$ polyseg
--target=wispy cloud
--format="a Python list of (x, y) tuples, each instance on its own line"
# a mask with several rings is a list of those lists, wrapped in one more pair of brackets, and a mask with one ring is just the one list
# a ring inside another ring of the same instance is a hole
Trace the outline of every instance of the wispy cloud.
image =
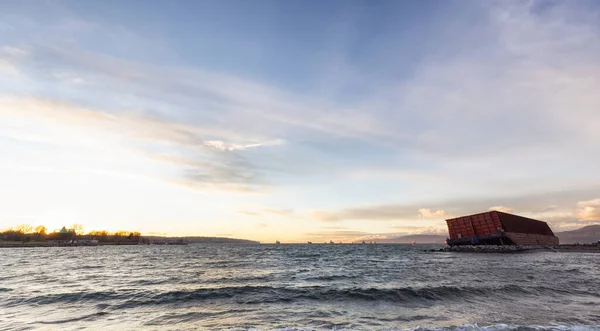
[(509, 207), (503, 206), (494, 206), (492, 207), (491, 207), (487, 210), (494, 211), (499, 211), (507, 213), (514, 213), (515, 211), (515, 210)]
[(4, 59), (0, 58), (0, 74), (8, 75), (12, 76), (16, 76), (20, 73), (19, 72), (16, 66), (14, 66), (11, 62), (6, 59)]
[(305, 220), (305, 217), (296, 213), (291, 209), (281, 209), (267, 208), (263, 208), (255, 211), (239, 210), (238, 213), (248, 216), (255, 217), (263, 217), (272, 216), (281, 217), (287, 219)]
[(401, 204), (391, 204), (389, 205), (378, 205), (348, 208), (336, 211), (318, 210), (311, 213), (312, 218), (318, 221), (327, 222), (337, 222), (345, 220), (385, 221), (410, 220), (418, 220), (422, 214), (420, 210), (422, 209), (426, 211), (427, 209), (415, 205)]
[(250, 144), (244, 145), (232, 144), (228, 146), (225, 142), (217, 140), (209, 141), (205, 141), (203, 145), (208, 146), (221, 150), (227, 150), (231, 151), (240, 150), (264, 146), (277, 146), (282, 145), (286, 142), (282, 139), (277, 139), (275, 140), (267, 141), (259, 143)]
[[(165, 178), (166, 181), (192, 188), (220, 188), (238, 191), (254, 191), (267, 184), (258, 178), (255, 168), (242, 156), (234, 151), (246, 148), (248, 145), (233, 144), (231, 149), (216, 148), (201, 137), (212, 133), (204, 131), (202, 127), (178, 123), (139, 112), (130, 111), (115, 113), (85, 108), (70, 103), (23, 96), (0, 96), (0, 115), (8, 121), (15, 121), (21, 128), (21, 135), (14, 137), (18, 139), (29, 131), (22, 120), (34, 121), (40, 124), (70, 130), (59, 143), (55, 137), (39, 138), (48, 143), (75, 144), (83, 143), (93, 148), (94, 144), (107, 145), (107, 138), (115, 148), (129, 148), (150, 159), (177, 165), (181, 167), (180, 178), (173, 179)], [(178, 152), (185, 156), (151, 152), (157, 149), (167, 148), (174, 152)], [(274, 144), (268, 142), (253, 144), (252, 147), (267, 146)], [(90, 133), (96, 134), (97, 138), (91, 139)], [(234, 148), (242, 145), (244, 148)], [(119, 142), (125, 140), (125, 144)]]
[(17, 76), (21, 74), (20, 70), (18, 68), (18, 62), (22, 59), (27, 55), (26, 51), (15, 47), (5, 46), (0, 50), (0, 75)]
[(257, 212), (241, 210), (239, 210), (236, 212), (242, 215), (248, 216), (255, 217), (261, 216), (261, 214)]
[[(376, 141), (403, 135), (382, 127), (383, 122), (375, 116), (339, 108), (324, 101), (319, 101), (297, 96), (270, 86), (262, 85), (231, 76), (204, 71), (196, 68), (181, 68), (154, 66), (120, 59), (106, 55), (82, 50), (66, 45), (58, 46), (36, 45), (27, 64), (31, 66), (40, 64), (51, 65), (57, 72), (68, 72), (79, 80), (87, 82), (86, 86), (80, 87), (84, 93), (86, 88), (105, 89), (109, 92), (107, 101), (111, 102), (117, 90), (127, 90), (141, 100), (156, 100), (154, 108), (162, 108), (168, 104), (172, 108), (186, 109), (193, 108), (204, 108), (203, 115), (209, 115), (208, 120), (218, 125), (227, 124), (227, 131), (249, 133), (263, 137), (266, 128), (275, 133), (284, 133), (287, 126), (297, 127), (324, 132), (337, 136)], [(216, 140), (213, 144), (219, 148), (231, 149), (236, 146), (224, 146)], [(271, 139), (268, 144), (280, 144), (284, 141), (280, 138)], [(48, 80), (58, 79), (55, 74), (44, 77)], [(237, 147), (250, 146), (254, 144), (236, 144)], [(218, 112), (218, 119), (213, 116), (213, 112)], [(38, 72), (39, 78), (44, 78), (43, 73)], [(158, 111), (166, 112), (167, 108)]]
[[(332, 221), (352, 232), (355, 224), (379, 221), (419, 227), (405, 232), (434, 231), (443, 218), (493, 209), (513, 210), (566, 227), (597, 218), (596, 193), (600, 187), (596, 166), (600, 161), (600, 138), (600, 43), (598, 11), (573, 2), (503, 1), (458, 5), (445, 18), (421, 22), (437, 34), (429, 35), (416, 32), (410, 48), (414, 58), (407, 55), (406, 39), (368, 29), (355, 29), (352, 23), (362, 21), (363, 10), (344, 8), (341, 23), (325, 24), (306, 36), (317, 39), (325, 33), (327, 42), (300, 60), (272, 61), (282, 55), (279, 35), (274, 48), (242, 44), (245, 38), (184, 40), (176, 47), (172, 41), (185, 35), (146, 34), (134, 24), (109, 24), (103, 17), (91, 15), (84, 21), (64, 4), (38, 4), (48, 19), (32, 20), (30, 5), (12, 6), (0, 22), (0, 34), (8, 40), (0, 53), (0, 138), (15, 149), (30, 148), (31, 154), (52, 149), (67, 151), (69, 163), (83, 150), (93, 159), (80, 167), (110, 172), (93, 162), (108, 159), (126, 162), (130, 168), (171, 184), (195, 190), (225, 190), (246, 193), (266, 193), (290, 185), (272, 194), (273, 201), (261, 201), (262, 209), (238, 211), (243, 216), (299, 220), (317, 227)], [(192, 44), (227, 45), (245, 55), (230, 62), (195, 60)], [(248, 47), (254, 47), (268, 66), (240, 71)], [(390, 30), (407, 31), (406, 21), (387, 21)], [(285, 77), (277, 71), (298, 65), (302, 74)], [(40, 157), (39, 169), (62, 168)], [(170, 31), (157, 24), (152, 31)], [(461, 15), (466, 10), (476, 15)]]
[(594, 199), (587, 201), (581, 201), (577, 203), (577, 215), (576, 213), (577, 218), (583, 221), (600, 221), (600, 199)]
[(407, 226), (403, 225), (395, 226), (390, 227), (393, 229), (402, 230), (402, 234), (407, 234), (411, 235), (415, 234), (422, 235), (447, 235), (447, 227), (445, 222), (441, 222), (436, 226)]
[(443, 210), (441, 210), (433, 211), (427, 208), (422, 208), (418, 210), (418, 211), (421, 216), (425, 218), (442, 218), (447, 216), (447, 213)]
[[(591, 220), (598, 216), (596, 211), (600, 210), (597, 200), (581, 201), (583, 197), (593, 196), (600, 187), (595, 186), (588, 188), (582, 188), (577, 190), (535, 193), (509, 197), (471, 198), (448, 200), (435, 202), (431, 201), (420, 204), (401, 203), (395, 204), (364, 206), (330, 211), (324, 210), (313, 213), (314, 219), (325, 222), (338, 222), (350, 220), (381, 221), (403, 221), (412, 223), (419, 222), (421, 217), (434, 219), (449, 218), (449, 214), (456, 215), (465, 215), (490, 210), (512, 211), (517, 210), (521, 213), (557, 224), (566, 222), (573, 223), (578, 217), (582, 220)], [(394, 228), (406, 230), (412, 230), (411, 225), (398, 225)], [(424, 208), (422, 205), (435, 206), (435, 208)], [(577, 205), (577, 215), (573, 210)], [(429, 225), (422, 225), (417, 228), (423, 228)], [(494, 202), (503, 204), (494, 206)], [(513, 208), (502, 207), (509, 205)]]

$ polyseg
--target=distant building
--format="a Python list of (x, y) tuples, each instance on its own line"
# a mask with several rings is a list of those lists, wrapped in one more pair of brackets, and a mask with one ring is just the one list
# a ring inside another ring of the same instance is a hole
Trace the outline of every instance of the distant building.
[(559, 244), (559, 240), (554, 234), (546, 222), (510, 214), (498, 211), (492, 211), (483, 213), (459, 217), (446, 220), (449, 232), (448, 245), (452, 246), (459, 245), (506, 245), (529, 246), (554, 246)]
[(61, 230), (57, 230), (52, 233), (48, 235), (48, 240), (50, 240), (59, 243), (70, 244), (74, 242), (74, 241), (77, 237), (76, 233), (74, 229), (68, 229), (64, 226)]

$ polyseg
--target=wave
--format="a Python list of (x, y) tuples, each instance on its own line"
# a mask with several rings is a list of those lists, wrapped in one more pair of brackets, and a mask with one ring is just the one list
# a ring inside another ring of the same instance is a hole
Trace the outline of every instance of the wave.
[(75, 322), (80, 321), (89, 321), (94, 320), (100, 317), (104, 316), (108, 314), (107, 312), (96, 312), (98, 313), (94, 313), (87, 315), (61, 320), (49, 321), (43, 322), (39, 322), (37, 323), (44, 324), (62, 324)]
[(12, 298), (12, 304), (45, 304), (87, 302), (100, 302), (113, 301), (122, 308), (149, 305), (174, 304), (195, 301), (218, 300), (229, 300), (241, 304), (253, 304), (283, 302), (291, 302), (303, 300), (310, 301), (330, 301), (334, 302), (351, 301), (380, 301), (398, 303), (406, 303), (411, 305), (430, 304), (441, 301), (448, 300), (455, 302), (459, 300), (467, 300), (483, 296), (510, 299), (517, 295), (534, 297), (542, 295), (554, 295), (558, 294), (600, 297), (599, 292), (593, 291), (558, 289), (541, 286), (531, 287), (524, 287), (516, 285), (510, 285), (495, 287), (466, 287), (444, 286), (417, 288), (408, 287), (398, 288), (336, 288), (316, 286), (304, 287), (288, 287), (254, 286), (249, 285), (217, 288), (201, 288), (197, 289), (159, 292), (144, 290), (83, 292), (74, 292), (55, 294), (47, 294), (26, 298)]
[[(567, 326), (550, 326), (528, 325), (494, 324), (496, 325), (483, 326), (479, 326), (476, 324), (466, 324), (458, 326), (438, 327), (420, 327), (404, 329), (395, 328), (391, 329), (384, 329), (380, 331), (390, 330), (391, 331), (600, 331), (600, 325), (589, 325)], [(302, 331), (309, 330), (311, 329), (295, 328), (279, 328), (277, 329), (271, 329), (268, 331)], [(352, 329), (344, 329), (342, 330), (352, 331)], [(256, 329), (251, 329), (255, 331), (261, 331)]]
[(524, 325), (497, 324), (486, 326), (479, 326), (476, 324), (466, 324), (461, 326), (439, 327), (432, 328), (426, 327), (418, 327), (410, 329), (403, 329), (407, 331), (497, 331), (549, 331), (596, 331), (600, 330), (600, 325), (557, 326)]
[(323, 275), (319, 276), (309, 277), (304, 280), (308, 281), (335, 281), (344, 280), (357, 279), (361, 276), (357, 275), (350, 275), (344, 274), (346, 275)]
[(171, 325), (175, 323), (192, 323), (199, 320), (223, 315), (233, 314), (237, 314), (250, 312), (254, 312), (256, 310), (244, 309), (227, 309), (229, 310), (206, 312), (195, 312), (177, 313), (173, 313), (161, 316), (150, 321), (145, 325)]

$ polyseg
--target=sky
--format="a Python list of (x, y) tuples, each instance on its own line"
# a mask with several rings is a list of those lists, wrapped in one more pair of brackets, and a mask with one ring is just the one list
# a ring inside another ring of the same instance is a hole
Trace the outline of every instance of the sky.
[(318, 1), (314, 0), (288, 1), (26, 1), (2, 1), (0, 8), (0, 229), (23, 224), (48, 226), (51, 230), (79, 222), (86, 229), (133, 230), (148, 234), (222, 236), (274, 242), (377, 240), (411, 234), (446, 234), (445, 218), (497, 209), (547, 221), (556, 232), (600, 223), (600, 3), (594, 0), (552, 1)]

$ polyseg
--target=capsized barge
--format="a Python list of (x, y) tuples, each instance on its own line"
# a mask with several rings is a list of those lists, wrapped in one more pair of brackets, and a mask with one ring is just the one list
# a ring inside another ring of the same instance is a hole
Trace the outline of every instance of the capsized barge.
[(546, 222), (498, 211), (487, 212), (454, 218), (446, 220), (449, 232), (449, 237), (446, 242), (449, 246), (472, 245), (505, 245), (528, 246), (555, 246), (559, 245), (559, 240), (554, 234)]

